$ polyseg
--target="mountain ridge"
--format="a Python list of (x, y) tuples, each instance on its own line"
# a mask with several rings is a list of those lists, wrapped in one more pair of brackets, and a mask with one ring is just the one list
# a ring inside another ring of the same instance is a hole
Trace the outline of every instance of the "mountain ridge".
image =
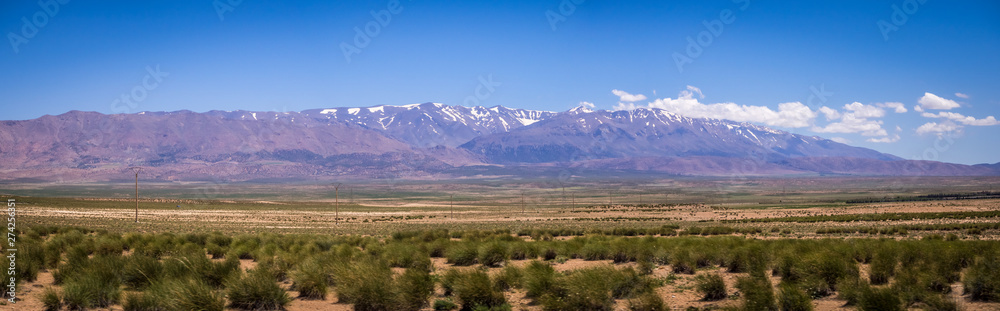
[(619, 170), (687, 175), (998, 175), (1000, 164), (964, 165), (937, 162), (904, 160), (899, 157), (812, 136), (799, 135), (754, 124), (712, 119), (690, 118), (657, 109), (610, 111), (579, 108), (558, 112), (508, 108), (450, 106), (434, 102), (397, 106), (345, 107), (306, 110), (301, 112), (207, 111), (145, 112), (107, 115), (95, 112), (74, 111), (30, 120), (0, 121), (0, 180), (42, 180), (99, 181), (119, 178), (123, 170), (132, 165), (144, 166), (152, 178), (162, 180), (336, 179), (341, 178), (439, 178), (462, 177), (463, 167), (505, 167), (523, 173), (546, 167), (585, 168), (592, 171)]

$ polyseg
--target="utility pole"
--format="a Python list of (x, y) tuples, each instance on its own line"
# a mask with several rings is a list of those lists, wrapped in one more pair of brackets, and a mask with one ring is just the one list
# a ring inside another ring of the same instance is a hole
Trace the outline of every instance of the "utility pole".
[(130, 167), (130, 169), (134, 172), (135, 176), (135, 222), (138, 223), (138, 205), (139, 207), (138, 200), (138, 176), (142, 169), (142, 167)]
[(524, 197), (525, 195), (523, 189), (521, 192), (521, 200), (520, 204), (522, 208), (522, 216), (525, 212), (525, 206), (524, 201), (525, 203)]
[(454, 198), (453, 200), (454, 195), (452, 193), (450, 196), (450, 209), (451, 217), (454, 218)]
[(612, 191), (609, 190), (609, 208), (613, 206), (613, 195)]
[(339, 225), (339, 188), (341, 185), (341, 183), (334, 183), (333, 185), (335, 189), (335, 225)]

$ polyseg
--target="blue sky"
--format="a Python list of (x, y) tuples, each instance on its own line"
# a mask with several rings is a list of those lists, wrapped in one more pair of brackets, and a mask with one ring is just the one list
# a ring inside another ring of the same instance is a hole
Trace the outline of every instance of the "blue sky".
[[(561, 111), (587, 102), (602, 110), (655, 106), (687, 115), (726, 118), (763, 124), (797, 133), (824, 137), (909, 158), (971, 164), (1000, 162), (999, 126), (995, 118), (1000, 112), (1000, 1), (649, 1), (400, 1), (267, 2), (257, 1), (131, 1), (41, 1), (0, 2), (0, 28), (8, 38), (0, 52), (0, 91), (3, 95), (3, 120), (19, 120), (76, 110), (103, 112), (242, 110), (297, 111), (314, 108), (435, 102)], [(474, 101), (470, 98), (482, 81), (492, 81), (492, 92)], [(355, 29), (366, 30), (375, 35), (358, 39)], [(361, 52), (344, 57), (347, 44)], [(677, 59), (688, 59), (679, 71)]]

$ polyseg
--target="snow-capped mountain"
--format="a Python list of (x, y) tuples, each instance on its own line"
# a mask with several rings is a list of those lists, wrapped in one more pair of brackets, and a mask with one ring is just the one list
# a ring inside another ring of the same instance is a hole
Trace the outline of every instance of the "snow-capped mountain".
[(744, 158), (753, 157), (768, 161), (799, 157), (851, 157), (884, 160), (899, 160), (899, 158), (868, 149), (850, 146), (818, 137), (793, 134), (758, 125), (722, 120), (685, 117), (659, 109), (640, 108), (635, 110), (609, 111), (604, 110), (594, 111), (578, 109), (563, 113), (528, 127), (519, 128), (509, 132), (481, 136), (461, 146), (494, 162), (569, 162), (584, 159), (620, 158), (633, 157), (676, 157), (707, 156)]
[(211, 111), (203, 113), (184, 111), (108, 115), (76, 111), (29, 120), (0, 122), (0, 180), (100, 181), (126, 178), (122, 170), (133, 165), (144, 166), (148, 178), (163, 180), (224, 180), (281, 179), (402, 178), (438, 176), (537, 174), (547, 170), (575, 167), (597, 172), (622, 171), (692, 175), (777, 174), (930, 175), (1000, 175), (996, 165), (974, 166), (925, 161), (909, 161), (868, 149), (850, 146), (817, 137), (798, 135), (753, 124), (711, 119), (685, 117), (654, 108), (625, 111), (590, 110), (582, 107), (559, 113), (500, 107), (466, 107), (426, 103), (413, 105), (318, 109), (296, 112)]
[(307, 110), (302, 113), (312, 118), (360, 124), (406, 142), (416, 147), (423, 148), (440, 146), (455, 147), (483, 135), (506, 132), (533, 124), (556, 115), (556, 112), (515, 109), (498, 106), (488, 108), (480, 106), (470, 107), (445, 105), (438, 103), (424, 103), (399, 106), (385, 105), (362, 108), (338, 108)]

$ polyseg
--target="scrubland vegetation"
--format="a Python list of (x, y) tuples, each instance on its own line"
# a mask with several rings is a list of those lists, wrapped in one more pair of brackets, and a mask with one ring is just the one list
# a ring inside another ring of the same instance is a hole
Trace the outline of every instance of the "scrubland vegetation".
[[(388, 237), (280, 234), (224, 235), (219, 233), (197, 234), (119, 234), (82, 228), (37, 226), (21, 231), (21, 253), (26, 259), (16, 272), (18, 281), (31, 282), (44, 270), (52, 274), (54, 281), (41, 295), (46, 310), (77, 310), (118, 306), (126, 310), (274, 310), (286, 308), (293, 299), (318, 300), (352, 304), (355, 310), (418, 310), (422, 308), (473, 310), (506, 310), (512, 307), (507, 296), (515, 291), (543, 310), (614, 310), (618, 305), (632, 310), (667, 310), (672, 301), (656, 290), (683, 275), (691, 275), (703, 301), (722, 301), (720, 308), (747, 310), (812, 310), (812, 300), (832, 296), (859, 310), (901, 310), (914, 307), (930, 310), (956, 310), (952, 284), (961, 284), (962, 296), (974, 301), (1000, 302), (1000, 242), (936, 238), (910, 239), (755, 239), (738, 236), (649, 235), (638, 237), (622, 232), (595, 231), (563, 239), (553, 239), (550, 232), (470, 231), (435, 230), (398, 232)], [(573, 259), (610, 262), (566, 271), (555, 270), (553, 265)], [(649, 229), (646, 233), (678, 230), (671, 227)], [(440, 258), (450, 264), (435, 266), (433, 258)], [(735, 280), (727, 284), (722, 274), (732, 274)], [(255, 263), (252, 268), (241, 266), (241, 260)]]

